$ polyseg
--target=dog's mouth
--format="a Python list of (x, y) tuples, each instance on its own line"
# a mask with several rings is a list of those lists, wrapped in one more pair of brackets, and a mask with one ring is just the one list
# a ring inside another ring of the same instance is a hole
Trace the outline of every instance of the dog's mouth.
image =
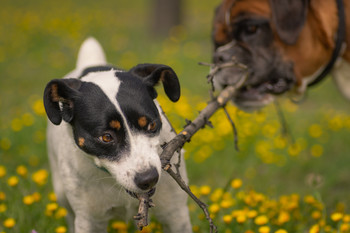
[[(131, 191), (127, 189), (125, 189), (128, 194), (132, 197), (137, 199), (138, 197), (138, 193)], [(153, 189), (150, 189), (147, 193), (149, 197), (153, 196), (155, 194), (156, 188), (151, 188)]]
[(292, 82), (283, 78), (273, 78), (275, 79), (270, 79), (264, 82), (263, 82), (257, 84), (249, 85), (245, 85), (239, 89), (239, 92), (244, 93), (248, 93), (246, 92), (253, 91), (257, 93), (255, 94), (272, 94), (277, 95), (282, 94), (289, 90), (290, 90), (291, 86), (292, 86)]
[(264, 82), (256, 84), (247, 84), (238, 89), (233, 99), (234, 103), (244, 110), (254, 110), (262, 107), (270, 103), (274, 100), (274, 96), (282, 94), (286, 92), (292, 88), (293, 82), (283, 78), (276, 78), (274, 79), (270, 79)]

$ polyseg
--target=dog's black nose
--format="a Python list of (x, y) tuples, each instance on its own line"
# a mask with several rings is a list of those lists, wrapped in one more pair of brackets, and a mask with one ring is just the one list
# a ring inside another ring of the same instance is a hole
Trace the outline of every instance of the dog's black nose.
[(152, 188), (157, 182), (159, 178), (159, 175), (157, 169), (154, 167), (150, 167), (152, 168), (147, 171), (142, 173), (137, 173), (134, 179), (135, 184), (140, 188), (140, 189), (145, 190)]

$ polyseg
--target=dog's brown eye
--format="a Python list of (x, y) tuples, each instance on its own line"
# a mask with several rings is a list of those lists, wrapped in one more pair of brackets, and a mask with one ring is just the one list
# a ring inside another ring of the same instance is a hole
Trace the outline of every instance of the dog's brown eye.
[(113, 137), (110, 135), (112, 134), (106, 133), (105, 134), (99, 137), (99, 139), (103, 142), (108, 143), (112, 141), (113, 141)]
[(245, 29), (245, 33), (248, 34), (255, 34), (257, 32), (258, 28), (258, 26), (256, 25), (247, 25), (247, 27)]
[(147, 130), (150, 131), (154, 131), (155, 130), (157, 125), (156, 126), (156, 122), (152, 122), (148, 125)]

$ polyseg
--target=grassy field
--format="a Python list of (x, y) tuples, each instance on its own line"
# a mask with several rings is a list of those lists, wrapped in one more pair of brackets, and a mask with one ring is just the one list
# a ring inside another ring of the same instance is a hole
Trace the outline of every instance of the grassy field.
[[(173, 28), (166, 38), (158, 38), (150, 33), (152, 12), (148, 1), (134, 0), (132, 5), (129, 1), (67, 1), (36, 1), (4, 0), (0, 9), (0, 175), (0, 232), (67, 232), (64, 218), (65, 210), (57, 204), (52, 190), (49, 167), (46, 155), (45, 136), (46, 118), (41, 98), (44, 87), (49, 80), (61, 77), (74, 68), (77, 52), (82, 41), (89, 36), (95, 36), (104, 47), (110, 63), (126, 69), (143, 62), (162, 63), (172, 66), (179, 76), (183, 93), (179, 104), (172, 104), (162, 95), (158, 98), (177, 130), (181, 130), (186, 118), (193, 120), (209, 99), (206, 77), (209, 68), (196, 64), (201, 61), (210, 62), (211, 47), (210, 42), (210, 29), (214, 8), (220, 0), (184, 0), (183, 25)], [(273, 105), (253, 113), (245, 113), (232, 106), (227, 107), (238, 129), (239, 152), (234, 150), (231, 126), (221, 110), (212, 119), (214, 127), (201, 130), (186, 147), (186, 161), (192, 190), (207, 203), (220, 232), (279, 232), (350, 232), (350, 143), (350, 105), (339, 95), (330, 78), (310, 91), (305, 101), (297, 105), (293, 103), (286, 97), (279, 100), (291, 135), (283, 137), (277, 112)], [(194, 232), (208, 232), (208, 225), (201, 211), (193, 202), (189, 201)], [(132, 224), (112, 221), (109, 232), (135, 232)], [(143, 232), (162, 232), (158, 223), (154, 222)]]

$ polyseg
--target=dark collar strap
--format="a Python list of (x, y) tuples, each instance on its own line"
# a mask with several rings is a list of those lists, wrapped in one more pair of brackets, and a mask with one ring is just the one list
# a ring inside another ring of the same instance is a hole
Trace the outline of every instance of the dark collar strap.
[(332, 69), (335, 63), (341, 52), (342, 48), (343, 41), (345, 40), (345, 14), (344, 9), (343, 0), (336, 0), (338, 13), (338, 19), (339, 23), (338, 24), (337, 37), (335, 43), (335, 48), (332, 55), (331, 59), (324, 69), (323, 70), (321, 74), (316, 77), (313, 81), (308, 84), (309, 87), (314, 85), (318, 83), (323, 80)]

